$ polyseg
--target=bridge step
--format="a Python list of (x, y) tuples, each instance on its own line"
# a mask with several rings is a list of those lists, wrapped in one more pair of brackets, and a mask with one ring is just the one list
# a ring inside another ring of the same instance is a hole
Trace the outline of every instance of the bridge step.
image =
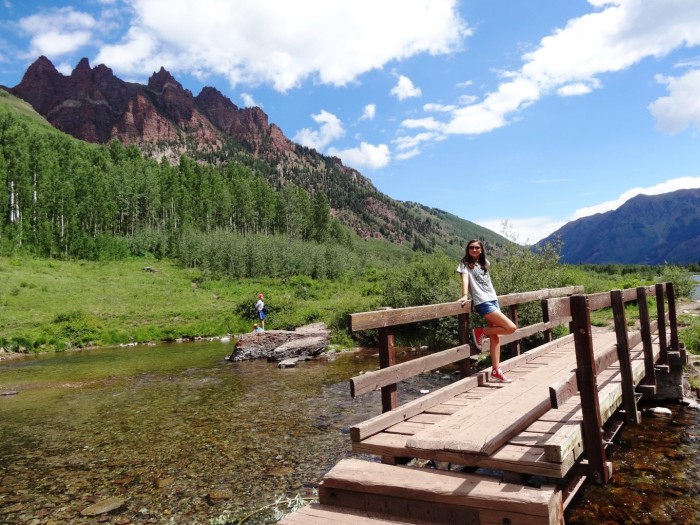
[(419, 521), (397, 521), (395, 518), (381, 517), (377, 515), (370, 515), (363, 511), (352, 509), (316, 504), (312, 504), (284, 517), (277, 525), (383, 525), (412, 524), (421, 523), (425, 525), (430, 525)]
[[(416, 467), (396, 466), (354, 459), (344, 459), (327, 473), (319, 487), (320, 506), (305, 510), (304, 517), (312, 516), (319, 521), (299, 521), (300, 517), (294, 513), (280, 523), (290, 525), (301, 523), (312, 524), (377, 523), (464, 524), (477, 525), (509, 523), (513, 525), (558, 525), (563, 523), (562, 494), (554, 485), (543, 485), (539, 488), (510, 483), (503, 483), (496, 477)], [(380, 521), (339, 521), (338, 515), (344, 513)]]

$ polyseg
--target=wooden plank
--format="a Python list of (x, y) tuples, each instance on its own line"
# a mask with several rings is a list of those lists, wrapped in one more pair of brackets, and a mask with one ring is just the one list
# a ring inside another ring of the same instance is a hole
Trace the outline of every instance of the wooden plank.
[[(568, 354), (531, 373), (526, 380), (508, 384), (499, 391), (460, 410), (451, 416), (409, 439), (407, 445), (411, 447), (426, 449), (447, 450), (488, 455), (496, 450), (512, 436), (527, 426), (550, 408), (547, 392), (548, 382), (560, 372), (571, 369), (574, 364), (574, 355)], [(498, 414), (497, 419), (491, 416)]]
[(397, 383), (425, 372), (430, 371), (466, 358), (470, 356), (470, 345), (463, 345), (409, 361), (351, 378), (350, 383), (351, 394), (353, 398), (373, 391), (386, 386)]
[(430, 459), (470, 467), (482, 467), (497, 470), (502, 470), (555, 478), (563, 478), (574, 463), (574, 457), (562, 463), (549, 462), (545, 459), (543, 448), (506, 444), (490, 457), (446, 451), (423, 450), (406, 448), (406, 435), (380, 433), (372, 436), (358, 443), (352, 443), (352, 451), (359, 454), (370, 454), (378, 456), (411, 457), (422, 459)]
[(647, 288), (643, 287), (637, 287), (639, 315), (640, 330), (642, 337), (642, 342), (644, 349), (646, 375), (643, 381), (644, 385), (656, 385), (656, 380), (652, 347), (651, 334), (649, 323), (649, 319), (648, 305), (646, 300)]
[(575, 294), (583, 293), (585, 287), (581, 286), (568, 286), (570, 287), (553, 288), (526, 292), (503, 295), (498, 297), (499, 305), (504, 306), (509, 306), (515, 304), (520, 304), (558, 297), (569, 296)]
[[(486, 373), (482, 372), (460, 380), (415, 400), (400, 406), (393, 410), (379, 415), (351, 427), (350, 432), (352, 441), (357, 442), (390, 426), (410, 418), (461, 393), (476, 387), (485, 382)], [(542, 354), (571, 343), (574, 337), (570, 334), (566, 336), (545, 344), (522, 355), (502, 362), (502, 369), (506, 372)]]
[(361, 330), (381, 328), (435, 319), (441, 317), (454, 316), (471, 311), (471, 305), (468, 301), (463, 308), (458, 301), (447, 303), (381, 310), (349, 314), (348, 318), (349, 330), (353, 332)]
[(635, 388), (632, 377), (630, 350), (627, 329), (626, 313), (621, 291), (614, 289), (611, 293), (614, 320), (617, 342), (617, 353), (621, 374), (623, 403), (625, 407), (626, 421), (632, 424), (639, 424), (640, 420), (640, 414), (637, 408), (634, 388)]
[(479, 524), (478, 510), (468, 507), (445, 503), (428, 502), (392, 495), (388, 496), (337, 488), (328, 488), (321, 483), (318, 490), (319, 498), (322, 502), (331, 502), (336, 506), (349, 509), (358, 512), (364, 512), (369, 517), (376, 519), (392, 519), (392, 524), (405, 524), (432, 525), (454, 523)]
[(666, 319), (664, 299), (664, 284), (657, 284), (656, 287), (657, 320), (657, 327), (650, 329), (654, 332), (658, 332), (658, 339), (660, 350), (660, 362), (665, 365), (669, 365), (668, 356), (668, 346), (666, 336), (666, 325), (665, 321)]
[[(318, 503), (313, 503), (285, 516), (277, 525), (394, 525), (407, 522), (398, 522), (394, 517), (382, 517), (364, 510), (345, 507), (326, 505)], [(415, 521), (414, 524), (419, 525), (434, 525), (427, 521)]]
[(561, 504), (556, 487), (552, 485), (543, 485), (539, 488), (501, 483), (499, 478), (431, 469), (400, 466), (392, 466), (350, 458), (342, 460), (325, 475), (322, 483), (325, 490), (337, 489), (430, 502), (451, 504), (480, 509), (487, 509), (504, 513), (514, 512), (526, 515), (549, 517)]
[[(463, 308), (459, 302), (455, 302), (364, 312), (349, 314), (348, 319), (349, 330), (353, 332), (361, 330), (380, 328), (405, 324), (468, 313), (472, 310), (470, 301)], [(565, 287), (561, 288), (549, 289), (499, 296), (498, 299), (501, 306), (506, 306), (555, 297), (570, 295), (574, 293), (581, 293), (583, 287)]]
[[(562, 461), (565, 456), (573, 451), (578, 451), (577, 458), (583, 448), (583, 435), (581, 425), (582, 417), (579, 403), (577, 403), (576, 420), (575, 424), (562, 425), (544, 445), (545, 456), (548, 461)], [(607, 421), (622, 403), (623, 391), (620, 368), (608, 371), (608, 377), (602, 377), (601, 380), (605, 381), (606, 385), (599, 393), (599, 398), (601, 418), (603, 422)], [(638, 351), (635, 359), (630, 361), (630, 368), (631, 380), (636, 383), (640, 381), (644, 375), (644, 363)]]
[(589, 307), (591, 311), (602, 309), (611, 306), (611, 298), (609, 292), (600, 292), (602, 293), (590, 294), (586, 296), (588, 300)]
[(550, 319), (566, 318), (570, 318), (571, 314), (570, 305), (570, 297), (562, 297), (564, 298), (550, 299), (547, 300)]
[(599, 410), (598, 393), (596, 378), (596, 366), (594, 360), (594, 350), (591, 330), (589, 302), (585, 296), (580, 295), (571, 297), (571, 305), (572, 317), (571, 330), (574, 335), (576, 352), (577, 383), (579, 388), (583, 418), (583, 427), (586, 453), (591, 466), (590, 474), (596, 483), (607, 483), (605, 466), (606, 460), (601, 431), (602, 424)]
[(489, 457), (477, 456), (479, 459), (478, 464), (480, 467), (545, 476), (555, 478), (563, 478), (575, 463), (575, 458), (571, 456), (561, 463), (551, 462), (547, 461), (544, 455), (544, 451), (542, 447), (519, 446), (518, 445), (506, 444), (495, 453)]
[[(395, 353), (394, 338), (393, 332), (391, 328), (380, 328), (378, 333), (379, 347), (379, 356), (380, 368), (385, 369), (395, 365), (396, 359)], [(382, 411), (387, 412), (395, 408), (398, 404), (397, 384), (390, 384), (381, 387)]]

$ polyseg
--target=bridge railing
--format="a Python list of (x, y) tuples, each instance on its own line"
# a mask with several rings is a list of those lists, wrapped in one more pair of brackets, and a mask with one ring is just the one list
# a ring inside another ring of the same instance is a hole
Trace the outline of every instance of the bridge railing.
[[(687, 364), (687, 355), (678, 338), (674, 287), (672, 282), (633, 289), (620, 290), (588, 295), (575, 295), (565, 300), (556, 300), (549, 304), (554, 315), (572, 315), (570, 330), (574, 338), (577, 368), (569, 377), (550, 387), (550, 402), (554, 409), (578, 392), (581, 400), (582, 430), (587, 462), (582, 472), (598, 483), (607, 483), (612, 473), (611, 465), (607, 462), (605, 451), (607, 443), (603, 430), (605, 420), (601, 414), (597, 380), (598, 375), (615, 361), (619, 363), (622, 393), (622, 403), (626, 422), (637, 425), (640, 421), (640, 415), (637, 409), (637, 395), (656, 393), (656, 371), (668, 372), (670, 364), (677, 365)], [(612, 308), (617, 344), (594, 355), (590, 312), (607, 307)], [(639, 384), (634, 383), (630, 350), (641, 343), (644, 357), (644, 376)], [(636, 302), (638, 307), (638, 330), (630, 330), (626, 312), (626, 303)], [(656, 319), (651, 318), (647, 298), (654, 295), (656, 302)], [(655, 360), (651, 334), (656, 332), (658, 336), (659, 357)], [(667, 325), (670, 333), (670, 344), (667, 340)]]
[[(462, 377), (467, 377), (472, 373), (470, 356), (480, 352), (469, 344), (469, 314), (472, 310), (470, 302), (463, 306), (457, 301), (455, 302), (393, 309), (387, 308), (349, 315), (349, 328), (351, 332), (370, 329), (378, 329), (380, 370), (355, 377), (350, 380), (351, 392), (353, 397), (381, 389), (383, 413), (398, 407), (397, 383), (427, 371), (451, 364), (457, 363)], [(457, 315), (459, 346), (401, 364), (396, 364), (393, 327), (435, 319)], [(516, 355), (520, 353), (519, 341), (541, 332), (545, 333), (545, 340), (550, 342), (552, 328), (571, 321), (570, 312), (563, 315), (557, 310), (552, 309), (550, 301), (556, 298), (563, 298), (584, 292), (582, 286), (564, 287), (498, 296), (499, 304), (508, 308), (512, 320), (518, 327), (518, 306), (537, 301), (541, 304), (543, 321), (535, 324), (517, 328), (515, 333), (501, 337), (502, 345), (511, 344)]]
[[(605, 456), (606, 440), (603, 429), (606, 418), (602, 418), (598, 394), (597, 376), (614, 362), (619, 362), (622, 391), (622, 402), (627, 423), (639, 423), (640, 417), (636, 404), (639, 393), (655, 393), (657, 371), (668, 371), (669, 364), (678, 365), (688, 361), (685, 352), (678, 340), (674, 286), (669, 282), (643, 287), (584, 295), (582, 287), (557, 288), (498, 297), (500, 305), (512, 308), (525, 303), (540, 300), (542, 309), (543, 322), (518, 328), (514, 334), (500, 338), (504, 344), (516, 342), (539, 332), (548, 332), (554, 327), (568, 322), (576, 353), (576, 370), (549, 388), (551, 408), (557, 408), (577, 392), (581, 398), (582, 429), (586, 461), (582, 472), (601, 484), (607, 482), (612, 470)], [(457, 362), (464, 377), (470, 373), (469, 356), (477, 352), (467, 343), (469, 304), (462, 306), (457, 302), (396, 309), (386, 309), (349, 315), (350, 331), (378, 328), (380, 347), (380, 369), (351, 379), (351, 394), (357, 396), (381, 388), (383, 412), (388, 412), (397, 407), (396, 383), (424, 372)], [(458, 316), (460, 346), (396, 365), (392, 327), (454, 315)], [(616, 343), (594, 353), (590, 312), (611, 307), (615, 326)], [(641, 343), (644, 357), (644, 377), (637, 386), (633, 377), (630, 350)], [(630, 330), (625, 305), (635, 301), (638, 306), (638, 329)], [(647, 299), (653, 295), (656, 300), (656, 320), (649, 312)], [(651, 333), (658, 333), (658, 360), (654, 356)], [(517, 320), (517, 313), (511, 309), (511, 316)]]

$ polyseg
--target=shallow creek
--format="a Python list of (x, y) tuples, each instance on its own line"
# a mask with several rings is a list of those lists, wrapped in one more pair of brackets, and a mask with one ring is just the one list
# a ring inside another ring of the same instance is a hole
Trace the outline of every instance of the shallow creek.
[[(0, 362), (0, 392), (18, 390), (17, 396), (0, 396), (0, 523), (33, 525), (107, 523), (207, 524), (228, 509), (238, 515), (274, 501), (277, 496), (309, 495), (324, 473), (350, 452), (349, 426), (380, 413), (379, 393), (352, 400), (347, 379), (378, 366), (375, 350), (342, 353), (333, 358), (301, 363), (296, 369), (282, 369), (264, 361), (233, 363), (224, 360), (232, 346), (216, 341), (36, 356), (16, 361)], [(696, 438), (700, 431), (700, 415), (674, 406), (674, 419), (655, 420), (642, 431), (627, 431), (612, 457), (617, 472), (611, 486), (592, 487), (581, 495), (567, 513), (567, 523), (699, 523), (700, 446)], [(454, 379), (448, 370), (417, 377), (399, 388), (400, 403), (420, 396), (420, 390), (433, 390)], [(125, 500), (120, 509), (98, 517), (82, 516), (81, 511), (111, 496)], [(401, 360), (417, 354), (406, 352)]]

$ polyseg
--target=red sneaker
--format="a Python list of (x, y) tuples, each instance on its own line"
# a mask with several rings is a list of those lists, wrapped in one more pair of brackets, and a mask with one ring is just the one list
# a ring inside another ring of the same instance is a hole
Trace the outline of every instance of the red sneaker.
[(496, 381), (499, 382), (506, 383), (510, 383), (513, 381), (505, 375), (500, 368), (496, 369), (492, 369), (491, 374), (491, 378)]
[(484, 332), (483, 328), (475, 328), (472, 332), (472, 336), (476, 347), (481, 351), (482, 347), (484, 339)]

